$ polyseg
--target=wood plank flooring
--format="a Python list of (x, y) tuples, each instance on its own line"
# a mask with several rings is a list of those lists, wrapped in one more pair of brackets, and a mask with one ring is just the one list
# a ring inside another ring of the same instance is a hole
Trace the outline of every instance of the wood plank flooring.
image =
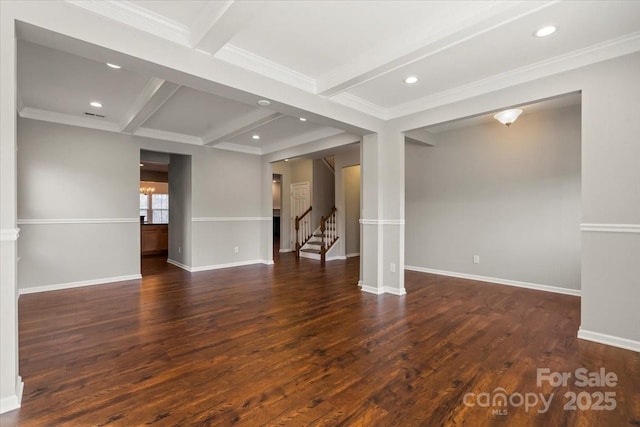
[[(22, 409), (0, 416), (1, 426), (192, 426), (196, 425), (289, 426), (508, 426), (640, 426), (640, 354), (576, 339), (581, 301), (573, 297), (406, 271), (406, 297), (361, 293), (357, 287), (359, 258), (330, 262), (322, 268), (316, 260), (295, 260), (292, 254), (280, 254), (276, 266), (259, 265), (189, 274), (155, 257), (143, 261), (144, 280), (20, 296), (20, 366), (25, 385)], [(618, 374), (616, 387), (591, 387), (536, 385), (536, 368), (569, 373), (581, 367), (593, 372), (602, 368)], [(492, 393), (501, 386), (508, 393), (555, 395), (547, 413), (538, 413), (541, 404), (526, 411), (524, 406), (481, 407), (480, 393)], [(564, 410), (566, 392), (615, 392), (616, 410)], [(508, 410), (506, 414), (491, 413), (495, 408)]]

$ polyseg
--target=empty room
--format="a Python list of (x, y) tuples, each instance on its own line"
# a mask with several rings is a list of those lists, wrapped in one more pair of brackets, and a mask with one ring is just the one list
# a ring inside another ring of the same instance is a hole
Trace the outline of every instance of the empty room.
[(96, 1), (0, 1), (0, 231), (0, 426), (276, 425), (433, 426), (619, 426), (640, 424), (640, 123), (640, 2), (632, 1)]

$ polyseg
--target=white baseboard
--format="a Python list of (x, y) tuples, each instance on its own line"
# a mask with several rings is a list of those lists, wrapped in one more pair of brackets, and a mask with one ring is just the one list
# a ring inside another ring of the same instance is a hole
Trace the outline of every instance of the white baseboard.
[(361, 284), (361, 291), (364, 292), (373, 294), (378, 295), (380, 295), (384, 293), (384, 289), (377, 288), (364, 285), (365, 284)]
[(189, 272), (191, 272), (191, 267), (188, 266), (172, 259), (168, 258), (167, 261), (167, 263), (171, 264)]
[(18, 377), (16, 383), (16, 394), (14, 395), (8, 396), (0, 399), (0, 414), (1, 414), (20, 408), (23, 393), (24, 385), (21, 377)]
[(384, 293), (386, 293), (398, 296), (406, 295), (406, 291), (404, 287), (401, 289), (394, 288), (385, 286), (384, 289)]
[(390, 294), (398, 296), (406, 295), (406, 291), (404, 288), (400, 289), (384, 286), (386, 287), (380, 288), (372, 287), (364, 285), (360, 280), (357, 285), (361, 287), (361, 291), (364, 292), (378, 295), (385, 294)]
[(335, 256), (331, 257), (327, 257), (326, 260), (327, 261), (341, 260), (345, 260), (348, 259), (344, 256)]
[(282, 253), (286, 253), (293, 252), (293, 250), (289, 248), (283, 248), (279, 249), (279, 252)]
[(565, 288), (551, 286), (511, 280), (461, 273), (426, 268), (406, 265), (405, 268), (407, 270), (446, 276), (473, 280), (491, 283), (511, 286), (555, 293), (581, 297), (581, 290)]
[(346, 254), (346, 258), (356, 257), (360, 256), (360, 252), (356, 252), (354, 253)]
[(243, 261), (213, 265), (195, 267), (191, 267), (191, 272), (197, 272), (213, 270), (227, 268), (243, 266), (251, 265), (256, 264), (265, 264), (269, 265), (273, 263), (273, 261), (259, 259), (253, 260)]
[(580, 328), (578, 332), (577, 337), (581, 339), (629, 350), (637, 352), (640, 352), (640, 342), (610, 335), (586, 330)]
[(360, 279), (357, 283), (358, 288), (359, 287), (362, 287), (363, 285), (362, 279), (361, 281)]
[(140, 274), (135, 274), (133, 275), (111, 277), (89, 280), (50, 285), (38, 286), (23, 288), (19, 288), (19, 295), (67, 289), (81, 287), (99, 285), (125, 281), (136, 280), (143, 278)]
[(262, 263), (266, 265), (274, 265), (274, 261), (272, 260), (261, 260)]

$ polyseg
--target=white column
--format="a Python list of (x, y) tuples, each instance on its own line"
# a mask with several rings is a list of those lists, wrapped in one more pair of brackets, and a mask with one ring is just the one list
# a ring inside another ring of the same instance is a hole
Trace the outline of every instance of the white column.
[(0, 414), (20, 407), (22, 391), (22, 381), (18, 374), (18, 323), (17, 302), (18, 298), (17, 283), (17, 241), (19, 234), (17, 227), (16, 168), (16, 45), (14, 21), (10, 12), (6, 10), (4, 2), (0, 2), (0, 123), (0, 195), (0, 347)]
[(362, 188), (361, 227), (362, 244), (361, 251), (361, 285), (363, 291), (378, 294), (385, 293), (405, 295), (404, 280), (404, 137), (399, 131), (384, 131), (380, 133), (365, 136), (361, 145)]

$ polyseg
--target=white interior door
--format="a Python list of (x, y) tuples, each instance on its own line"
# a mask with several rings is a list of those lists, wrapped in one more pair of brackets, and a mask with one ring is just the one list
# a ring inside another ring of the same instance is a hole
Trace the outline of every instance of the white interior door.
[[(295, 248), (296, 233), (295, 228), (295, 218), (305, 212), (310, 206), (310, 187), (309, 182), (303, 182), (299, 183), (292, 183), (290, 192), (291, 196), (291, 240), (292, 248)], [(311, 215), (308, 215), (300, 225), (301, 230), (305, 230), (311, 226)]]

